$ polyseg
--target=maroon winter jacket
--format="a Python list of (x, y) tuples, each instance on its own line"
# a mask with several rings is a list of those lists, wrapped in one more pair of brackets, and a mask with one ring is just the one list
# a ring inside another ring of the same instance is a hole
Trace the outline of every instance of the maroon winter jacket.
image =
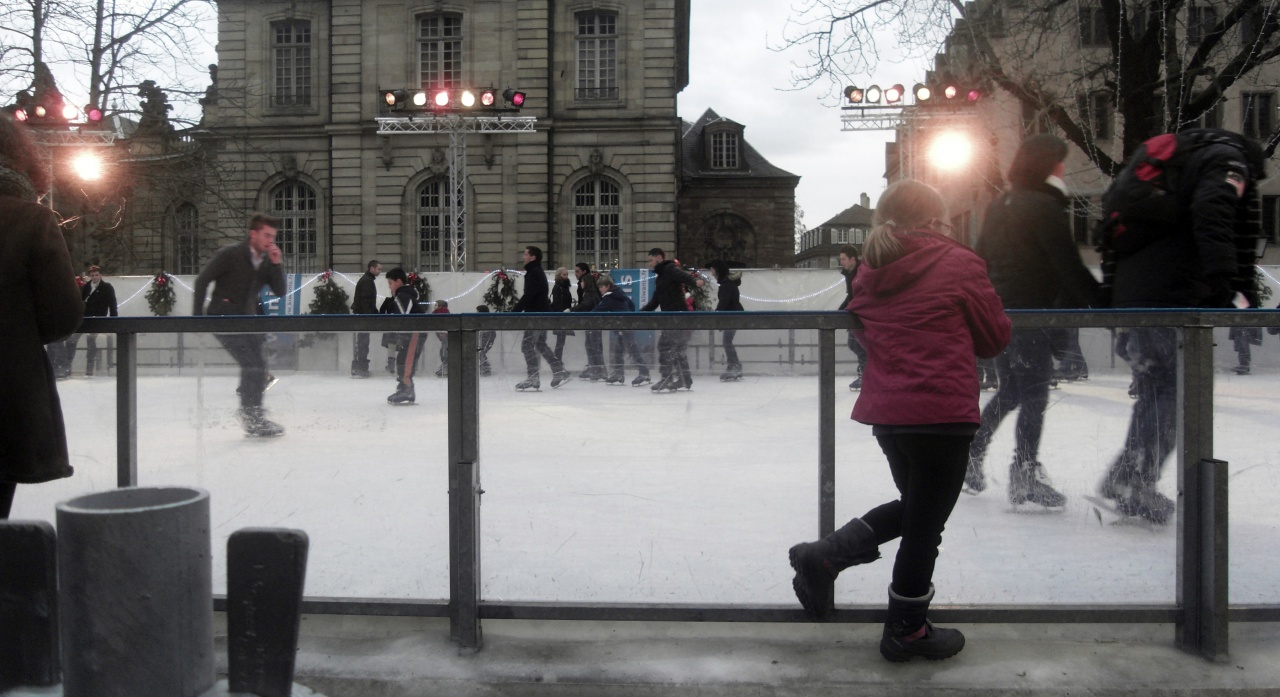
[(928, 230), (895, 233), (905, 250), (902, 257), (877, 269), (863, 263), (854, 281), (854, 296), (846, 309), (855, 314), (864, 326), (854, 334), (868, 352), (861, 391), (853, 409), (852, 419), (872, 425), (923, 425), (979, 422), (979, 391), (975, 357), (990, 358), (999, 354), (1010, 341), (1011, 325), (987, 276), (986, 265), (968, 246)]

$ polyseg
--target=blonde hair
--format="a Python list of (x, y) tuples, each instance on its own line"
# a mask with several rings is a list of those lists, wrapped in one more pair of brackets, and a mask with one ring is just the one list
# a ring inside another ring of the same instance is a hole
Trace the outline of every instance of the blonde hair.
[(880, 197), (874, 210), (873, 227), (863, 246), (863, 262), (876, 269), (894, 261), (902, 255), (902, 245), (894, 234), (899, 231), (918, 229), (941, 231), (946, 228), (947, 209), (939, 193), (932, 187), (919, 181), (907, 179), (896, 182), (889, 186)]
[(563, 267), (559, 267), (555, 273), (555, 279), (563, 278), (567, 278), (568, 272), (567, 268)]

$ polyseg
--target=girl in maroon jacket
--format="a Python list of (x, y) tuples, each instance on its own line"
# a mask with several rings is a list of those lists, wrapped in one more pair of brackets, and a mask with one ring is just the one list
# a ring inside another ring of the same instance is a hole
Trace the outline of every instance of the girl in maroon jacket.
[(888, 614), (879, 649), (889, 661), (905, 661), (916, 655), (932, 659), (950, 658), (963, 648), (965, 638), (958, 630), (933, 627), (925, 617), (933, 594), (932, 576), (944, 526), (960, 494), (967, 466), (969, 445), (979, 425), (979, 391), (975, 357), (994, 358), (1010, 340), (1011, 325), (988, 278), (984, 262), (966, 246), (945, 235), (946, 208), (939, 194), (926, 184), (908, 180), (891, 185), (879, 200), (848, 310), (856, 315), (862, 327), (854, 333), (868, 353), (862, 388), (853, 411), (853, 419), (872, 426), (901, 497), (872, 509), (821, 540), (792, 546), (789, 559), (796, 573), (792, 584), (803, 607), (817, 621), (833, 608), (833, 580), (842, 569), (879, 559), (878, 545), (901, 538), (890, 584)]

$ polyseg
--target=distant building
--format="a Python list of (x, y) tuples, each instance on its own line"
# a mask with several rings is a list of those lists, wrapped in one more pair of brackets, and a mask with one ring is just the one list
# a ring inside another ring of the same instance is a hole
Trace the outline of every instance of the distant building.
[(854, 244), (860, 251), (871, 228), (874, 210), (870, 206), (870, 199), (866, 193), (862, 193), (859, 204), (853, 205), (820, 225), (805, 232), (800, 239), (800, 251), (795, 254), (794, 267), (799, 268), (839, 268), (838, 256), (840, 247), (846, 244)]
[(771, 164), (745, 140), (743, 125), (722, 117), (709, 109), (693, 124), (685, 122), (677, 219), (678, 223), (677, 248), (683, 262), (701, 264), (714, 259), (722, 259), (733, 265), (757, 268), (790, 267), (793, 261), (795, 218), (795, 190), (800, 178)]

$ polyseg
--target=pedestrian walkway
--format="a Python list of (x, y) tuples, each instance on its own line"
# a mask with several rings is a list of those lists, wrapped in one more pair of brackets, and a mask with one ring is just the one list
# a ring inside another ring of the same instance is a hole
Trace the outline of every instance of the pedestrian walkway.
[(448, 638), (448, 621), (443, 619), (313, 616), (304, 618), (296, 681), (330, 697), (487, 697), (524, 695), (590, 697), (849, 697), (853, 695), (929, 695), (1143, 697), (1280, 695), (1280, 623), (1239, 623), (1231, 625), (1231, 660), (1216, 664), (1174, 648), (1171, 624), (1122, 625), (960, 624), (969, 641), (962, 654), (948, 661), (889, 664), (878, 655), (879, 625), (508, 621), (484, 621), (485, 646), (480, 652), (461, 652)]

